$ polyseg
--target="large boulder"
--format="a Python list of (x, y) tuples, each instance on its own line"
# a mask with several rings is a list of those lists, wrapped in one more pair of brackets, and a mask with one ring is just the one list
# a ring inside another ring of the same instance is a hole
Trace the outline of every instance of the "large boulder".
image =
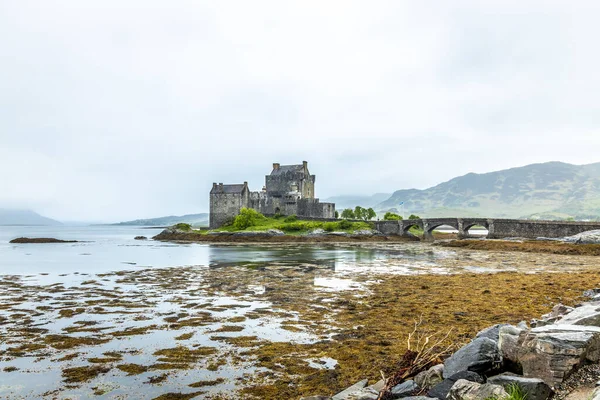
[(522, 367), (524, 376), (543, 379), (549, 386), (554, 387), (558, 385), (575, 370), (580, 366), (586, 363), (594, 363), (600, 361), (600, 327), (572, 325), (547, 325), (547, 326), (532, 328), (523, 338), (517, 357), (519, 362)]
[(444, 379), (462, 371), (473, 371), (483, 375), (490, 371), (501, 363), (501, 358), (497, 342), (486, 337), (479, 337), (460, 349), (444, 362)]
[(515, 372), (520, 373), (523, 371), (519, 361), (519, 355), (520, 349), (526, 334), (529, 330), (509, 325), (506, 326), (502, 326), (499, 331), (499, 336), (498, 345), (505, 369)]
[(580, 325), (584, 325), (600, 327), (600, 303), (593, 302), (595, 303), (585, 303), (581, 306), (571, 310), (560, 318), (555, 324)]
[(542, 380), (537, 378), (528, 378), (508, 373), (504, 373), (499, 375), (488, 378), (487, 382), (490, 383), (502, 386), (507, 390), (512, 385), (518, 385), (526, 395), (527, 400), (547, 400), (553, 393), (552, 389)]
[(450, 400), (479, 400), (494, 399), (499, 400), (508, 398), (509, 396), (502, 386), (491, 384), (490, 383), (482, 384), (461, 379), (454, 384), (448, 394), (447, 399)]
[(421, 388), (427, 390), (431, 388), (444, 380), (443, 374), (444, 370), (444, 364), (439, 364), (432, 367), (426, 371), (423, 371), (415, 376), (414, 380), (417, 385)]
[(475, 338), (484, 337), (495, 341), (498, 342), (499, 338), (499, 332), (502, 327), (507, 326), (511, 326), (508, 324), (499, 324), (492, 326), (481, 331), (476, 334)]
[(470, 371), (462, 371), (446, 379), (433, 387), (427, 392), (427, 396), (440, 399), (445, 400), (449, 392), (452, 387), (457, 381), (462, 379), (478, 383), (484, 383), (484, 378), (480, 375), (474, 372)]

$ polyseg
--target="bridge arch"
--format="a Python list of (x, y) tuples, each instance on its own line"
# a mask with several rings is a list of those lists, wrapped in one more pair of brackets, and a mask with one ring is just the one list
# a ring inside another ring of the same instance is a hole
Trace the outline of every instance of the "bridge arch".
[(401, 221), (402, 225), (401, 227), (402, 231), (401, 234), (407, 236), (412, 235), (409, 231), (412, 227), (416, 227), (420, 229), (423, 229), (423, 221), (419, 219), (414, 219), (416, 220), (403, 220)]
[(485, 235), (481, 235), (481, 237), (487, 237), (492, 228), (489, 228), (493, 225), (490, 220), (480, 218), (476, 218), (472, 219), (470, 218), (468, 219), (463, 219), (459, 220), (459, 224), (460, 228), (458, 229), (459, 233), (458, 232), (459, 238), (465, 238), (469, 237), (469, 230), (475, 226), (482, 226), (489, 232)]
[(457, 218), (441, 218), (437, 219), (427, 219), (423, 220), (423, 231), (424, 229), (423, 239), (426, 241), (434, 241), (433, 235), (433, 231), (437, 228), (444, 226), (449, 226), (459, 231), (460, 231), (460, 225)]

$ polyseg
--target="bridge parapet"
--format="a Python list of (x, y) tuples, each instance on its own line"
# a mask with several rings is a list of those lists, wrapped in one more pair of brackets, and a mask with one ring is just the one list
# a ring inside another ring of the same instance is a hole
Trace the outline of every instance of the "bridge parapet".
[(410, 228), (414, 226), (418, 227), (424, 231), (423, 240), (428, 241), (433, 240), (433, 230), (443, 225), (451, 226), (458, 231), (459, 238), (467, 238), (469, 229), (476, 225), (485, 227), (488, 231), (488, 238), (498, 239), (512, 237), (517, 237), (533, 239), (540, 237), (556, 238), (573, 235), (592, 230), (600, 230), (600, 222), (562, 221), (542, 221), (507, 219), (465, 218), (430, 218), (424, 219), (393, 221), (375, 221), (376, 228), (384, 234), (397, 235), (407, 235)]

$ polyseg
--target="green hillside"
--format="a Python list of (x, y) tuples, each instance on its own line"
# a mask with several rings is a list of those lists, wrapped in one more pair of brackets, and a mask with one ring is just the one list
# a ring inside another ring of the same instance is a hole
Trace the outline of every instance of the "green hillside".
[(562, 219), (570, 218), (581, 219), (600, 219), (600, 163), (579, 166), (557, 162), (550, 162), (483, 174), (470, 173), (424, 190), (411, 189), (395, 191), (390, 198), (378, 204), (375, 209), (382, 211), (399, 207), (399, 203), (404, 201), (405, 214), (413, 213), (426, 217), (453, 216), (473, 216), (507, 218)]

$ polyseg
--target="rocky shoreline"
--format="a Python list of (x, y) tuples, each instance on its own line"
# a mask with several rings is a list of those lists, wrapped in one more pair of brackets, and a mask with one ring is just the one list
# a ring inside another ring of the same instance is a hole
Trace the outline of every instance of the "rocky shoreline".
[(331, 397), (318, 395), (304, 398), (300, 400), (379, 400), (396, 399), (419, 400), (480, 400), (503, 399), (519, 400), (576, 399), (600, 400), (600, 388), (595, 388), (600, 377), (600, 288), (583, 292), (591, 300), (571, 308), (558, 303), (549, 313), (527, 324), (524, 320), (515, 326), (508, 324), (499, 324), (480, 331), (472, 341), (449, 356), (443, 362), (425, 369), (390, 388), (385, 378), (370, 386), (366, 379), (359, 382)]
[(210, 243), (231, 242), (251, 242), (288, 243), (296, 242), (303, 243), (344, 242), (395, 242), (418, 241), (418, 237), (407, 237), (395, 235), (386, 235), (374, 230), (367, 230), (357, 231), (353, 233), (339, 232), (326, 232), (323, 230), (317, 230), (304, 235), (292, 235), (286, 234), (282, 231), (274, 229), (266, 231), (252, 231), (228, 232), (210, 231), (206, 233), (201, 233), (197, 231), (187, 231), (178, 229), (174, 227), (169, 227), (151, 239), (162, 241), (189, 242), (206, 242)]

